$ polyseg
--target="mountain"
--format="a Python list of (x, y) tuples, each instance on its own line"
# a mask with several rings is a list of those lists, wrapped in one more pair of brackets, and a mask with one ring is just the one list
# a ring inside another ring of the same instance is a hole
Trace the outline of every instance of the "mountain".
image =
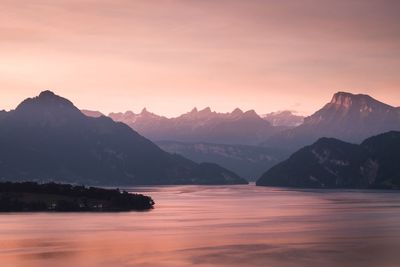
[(250, 181), (254, 181), (264, 173), (268, 169), (287, 157), (289, 154), (285, 151), (278, 149), (252, 146), (203, 143), (187, 143), (172, 141), (160, 141), (155, 143), (166, 152), (179, 154), (196, 162), (213, 162), (223, 167), (231, 170)]
[(269, 113), (261, 116), (263, 119), (268, 121), (274, 126), (279, 126), (294, 127), (298, 126), (302, 124), (304, 120), (304, 116), (295, 115), (292, 111), (284, 110), (286, 111), (281, 111)]
[(99, 118), (97, 117), (105, 116), (104, 114), (98, 111), (95, 111), (83, 109), (80, 111), (85, 115), (89, 117), (90, 117)]
[(20, 181), (25, 180), (66, 182), (96, 185), (126, 185), (149, 184), (234, 184), (247, 182), (235, 174), (217, 165), (207, 163), (199, 164), (179, 156), (166, 153), (153, 143), (122, 123), (118, 123), (107, 117), (92, 118), (86, 116), (67, 99), (60, 97), (49, 91), (44, 91), (37, 97), (25, 99), (15, 110), (5, 113), (0, 121), (0, 180)]
[(366, 140), (359, 145), (353, 144), (330, 138), (322, 138), (313, 144), (305, 147), (296, 152), (288, 159), (278, 164), (270, 169), (257, 181), (257, 185), (268, 186), (300, 187), (321, 188), (385, 188), (400, 189), (400, 132), (392, 131), (366, 139)]
[(7, 114), (8, 113), (4, 110), (0, 110), (0, 120), (6, 116)]
[(244, 112), (240, 109), (236, 109), (230, 113), (221, 113), (213, 112), (209, 107), (198, 111), (195, 107), (192, 111), (175, 118), (167, 118), (148, 112), (145, 108), (141, 113), (137, 114), (130, 111), (123, 113), (112, 113), (108, 115), (114, 120), (125, 123), (142, 135), (153, 141), (162, 141), (169, 140), (192, 143), (203, 142), (221, 144), (238, 144), (253, 145), (258, 144), (263, 141), (268, 137), (284, 129), (281, 127), (274, 127), (268, 121), (264, 120), (253, 110)]
[(400, 130), (400, 113), (399, 109), (378, 101), (368, 95), (358, 94), (357, 95), (344, 92), (338, 92), (333, 96), (332, 100), (314, 114), (304, 119), (304, 123), (295, 128), (284, 131), (270, 138), (262, 144), (266, 146), (273, 145), (290, 148), (294, 150), (316, 141), (319, 137), (331, 137), (340, 139), (345, 141), (358, 143), (370, 136), (393, 130)]

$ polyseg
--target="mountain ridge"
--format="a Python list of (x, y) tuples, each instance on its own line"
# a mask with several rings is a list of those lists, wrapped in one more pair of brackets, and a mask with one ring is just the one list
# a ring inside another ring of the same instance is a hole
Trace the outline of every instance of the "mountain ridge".
[(136, 114), (131, 111), (123, 113), (110, 113), (109, 116), (115, 120), (125, 123), (143, 135), (154, 141), (161, 141), (170, 140), (182, 142), (202, 142), (226, 144), (238, 144), (251, 145), (258, 144), (267, 137), (282, 130), (282, 127), (275, 127), (269, 122), (261, 118), (253, 109), (245, 112), (237, 108), (230, 113), (218, 113), (207, 107), (201, 110), (194, 108), (191, 111), (174, 118), (168, 118), (151, 113), (142, 114), (143, 112)]
[(201, 165), (177, 155), (172, 155), (165, 152), (149, 140), (143, 137), (126, 125), (104, 116), (98, 118), (86, 117), (71, 101), (56, 95), (50, 91), (44, 91), (39, 96), (24, 100), (16, 109), (6, 113), (0, 121), (0, 180), (30, 180), (53, 181), (108, 185), (161, 184), (208, 184), (245, 183), (245, 181), (232, 172), (218, 166), (205, 164)]
[(375, 99), (368, 95), (360, 94), (353, 94), (345, 92), (337, 92), (327, 104), (310, 116), (304, 118), (303, 124), (291, 129), (286, 130), (276, 135), (269, 138), (263, 145), (269, 146), (273, 144), (290, 147), (294, 150), (310, 143), (314, 142), (321, 137), (334, 137), (345, 141), (357, 143), (370, 136), (393, 130), (400, 130), (400, 113), (398, 109)]

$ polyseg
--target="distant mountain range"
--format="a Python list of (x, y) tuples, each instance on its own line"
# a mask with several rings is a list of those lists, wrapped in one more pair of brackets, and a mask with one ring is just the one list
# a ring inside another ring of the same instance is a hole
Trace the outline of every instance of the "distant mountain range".
[[(256, 146), (261, 142), (274, 134), (293, 127), (302, 122), (303, 117), (295, 115), (289, 111), (284, 111), (266, 114), (262, 118), (252, 110), (245, 112), (237, 108), (230, 113), (217, 113), (208, 108), (201, 110), (195, 108), (191, 111), (176, 118), (168, 118), (154, 114), (144, 109), (138, 115), (131, 111), (123, 113), (110, 113), (109, 117), (116, 121), (123, 122), (147, 138), (151, 139), (165, 151), (178, 154), (199, 163), (204, 162), (212, 162), (231, 170), (250, 181), (255, 181), (267, 169), (290, 155), (290, 151), (280, 148), (272, 148)], [(92, 117), (104, 116), (100, 111), (82, 110), (85, 115)]]
[[(230, 113), (217, 113), (208, 108), (201, 110), (195, 109), (176, 118), (168, 118), (154, 114), (144, 109), (138, 114), (128, 111), (124, 113), (109, 113), (109, 117), (116, 121), (123, 122), (144, 136), (154, 141), (172, 141), (192, 143), (233, 144), (284, 148), (292, 151), (313, 142), (322, 137), (330, 137), (337, 138), (350, 142), (360, 142), (367, 137), (392, 130), (400, 130), (400, 108), (391, 106), (381, 102), (367, 95), (338, 92), (332, 98), (330, 102), (310, 116), (306, 117), (296, 115), (290, 111), (274, 112), (260, 116), (253, 109), (245, 112), (237, 108)], [(97, 117), (102, 116), (101, 112), (85, 110), (81, 112), (89, 116)]]
[(74, 183), (96, 185), (127, 185), (150, 184), (231, 184), (246, 183), (246, 181), (230, 171), (215, 164), (208, 163), (198, 164), (181, 156), (169, 154), (124, 124), (115, 122), (110, 118), (103, 116), (97, 118), (87, 117), (67, 99), (60, 97), (49, 91), (44, 91), (37, 97), (25, 99), (14, 111), (0, 113), (0, 180), (20, 181), (24, 180), (70, 182)]
[(345, 141), (358, 143), (370, 136), (393, 130), (400, 130), (400, 111), (399, 109), (378, 101), (368, 95), (358, 94), (357, 95), (344, 92), (338, 92), (333, 96), (332, 100), (319, 110), (312, 115), (304, 119), (304, 123), (297, 127), (283, 131), (269, 138), (263, 144), (268, 147), (272, 145), (274, 146), (283, 147), (294, 150), (311, 143), (322, 137), (331, 137), (340, 139)]
[(322, 138), (313, 144), (305, 147), (296, 152), (288, 159), (278, 164), (270, 169), (257, 181), (257, 185), (268, 186), (300, 187), (323, 188), (377, 188), (400, 189), (400, 132), (392, 131), (366, 139), (366, 140), (359, 145), (345, 142), (332, 138)]
[[(380, 102), (367, 95), (339, 92), (334, 95), (329, 103), (310, 116), (305, 118), (297, 115), (290, 111), (280, 111), (259, 116), (252, 110), (246, 112), (236, 109), (230, 113), (217, 113), (208, 108), (201, 110), (194, 109), (190, 112), (174, 118), (168, 118), (154, 114), (144, 109), (138, 114), (128, 111), (124, 113), (114, 113), (108, 114), (113, 120), (123, 122), (147, 138), (151, 139), (168, 152), (177, 153), (197, 162), (213, 162), (235, 171), (245, 177), (251, 179), (258, 176), (278, 161), (287, 157), (296, 150), (317, 140), (322, 137), (329, 137), (338, 138), (345, 141), (357, 143), (370, 136), (392, 130), (400, 130), (400, 109)], [(84, 110), (82, 112), (89, 116), (96, 117), (103, 115), (99, 112)], [(260, 146), (267, 149), (263, 151)]]
[(216, 144), (206, 143), (187, 143), (172, 141), (160, 141), (156, 143), (159, 147), (168, 152), (179, 154), (196, 162), (213, 162), (236, 173), (250, 181), (254, 181), (260, 177), (266, 170), (285, 159), (291, 154), (286, 151), (281, 149), (260, 147), (255, 146), (239, 145)]
[(245, 112), (239, 109), (236, 109), (230, 113), (221, 113), (213, 112), (209, 107), (198, 111), (195, 107), (192, 111), (175, 118), (168, 118), (160, 116), (150, 112), (145, 109), (140, 113), (136, 114), (130, 111), (123, 113), (112, 113), (108, 115), (114, 120), (125, 123), (143, 135), (153, 141), (202, 142), (220, 144), (233, 144), (256, 145), (265, 140), (269, 137), (287, 128), (282, 126), (276, 127), (266, 120), (262, 119), (253, 109)]

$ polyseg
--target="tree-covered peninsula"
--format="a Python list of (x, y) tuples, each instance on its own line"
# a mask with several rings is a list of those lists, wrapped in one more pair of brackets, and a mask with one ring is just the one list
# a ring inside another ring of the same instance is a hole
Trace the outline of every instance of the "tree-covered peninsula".
[(0, 182), (0, 212), (32, 212), (37, 211), (74, 212), (90, 212), (94, 211), (99, 212), (128, 211), (143, 211), (152, 209), (155, 204), (151, 197), (140, 194), (133, 194), (117, 189), (107, 189), (66, 184), (49, 183), (41, 184), (34, 182), (24, 182), (20, 183), (6, 182)]

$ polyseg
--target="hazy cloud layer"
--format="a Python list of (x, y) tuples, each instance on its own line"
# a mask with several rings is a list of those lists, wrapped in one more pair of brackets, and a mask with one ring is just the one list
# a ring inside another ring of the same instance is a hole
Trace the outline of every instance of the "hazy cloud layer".
[(26, 1), (0, 0), (0, 85), (1, 91), (0, 108), (13, 108), (22, 98), (37, 94), (40, 90), (49, 88), (73, 100), (78, 106), (107, 112), (130, 109), (139, 110), (144, 106), (160, 114), (173, 115), (189, 110), (194, 106), (211, 106), (218, 111), (227, 111), (237, 107), (245, 109), (254, 108), (260, 113), (294, 107), (304, 113), (310, 113), (327, 101), (335, 91), (344, 90), (369, 93), (381, 100), (398, 106), (400, 97), (400, 28), (400, 1), (326, 1), (322, 0), (284, 1), (223, 1), (184, 1), (170, 0), (148, 1), (96, 1), (92, 0)]

